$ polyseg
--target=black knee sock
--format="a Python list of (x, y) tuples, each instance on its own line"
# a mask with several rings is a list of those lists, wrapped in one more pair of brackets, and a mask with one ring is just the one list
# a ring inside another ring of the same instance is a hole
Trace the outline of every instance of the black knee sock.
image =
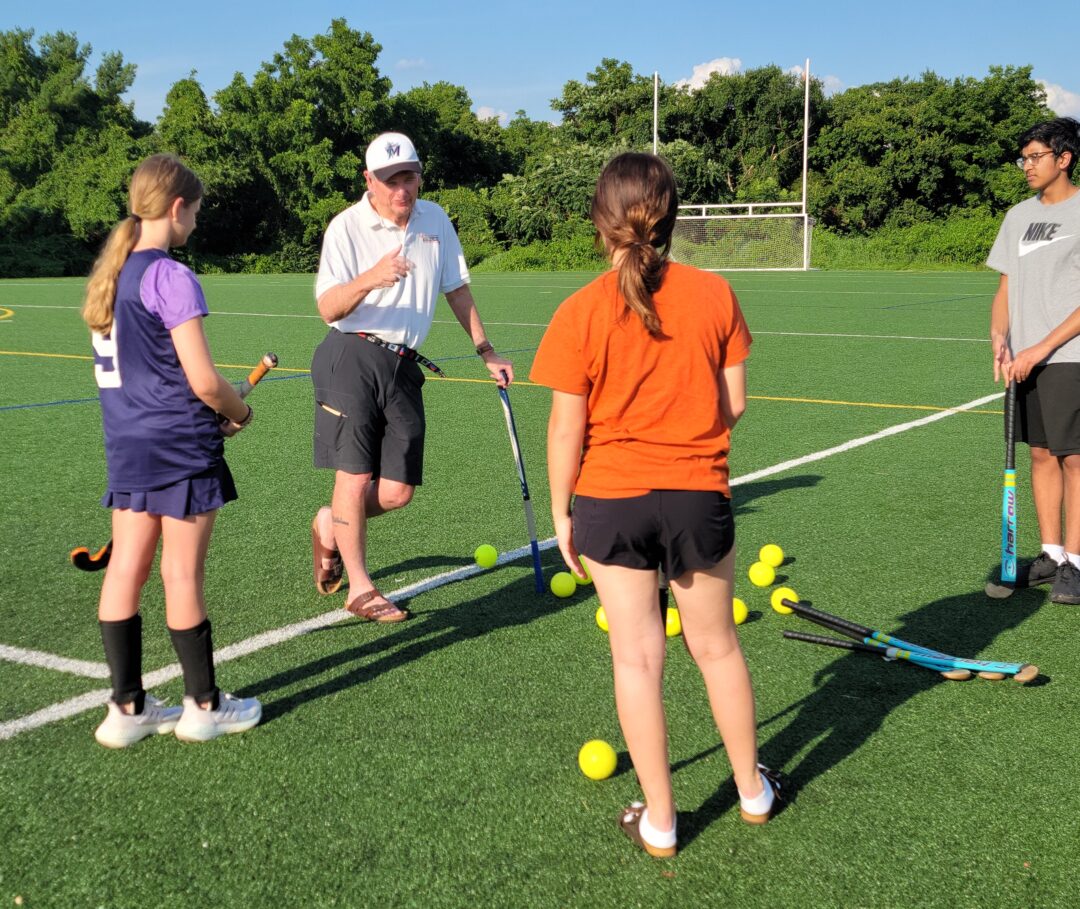
[(168, 629), (172, 643), (181, 664), (185, 686), (185, 694), (201, 704), (211, 701), (211, 709), (218, 709), (218, 690), (215, 684), (215, 679), (210, 621), (205, 619), (198, 626), (185, 630)]
[(142, 649), (142, 628), (141, 615), (137, 612), (132, 618), (119, 621), (99, 621), (106, 659), (111, 674), (114, 702), (121, 705), (134, 703), (136, 713), (142, 713), (145, 697), (141, 675)]

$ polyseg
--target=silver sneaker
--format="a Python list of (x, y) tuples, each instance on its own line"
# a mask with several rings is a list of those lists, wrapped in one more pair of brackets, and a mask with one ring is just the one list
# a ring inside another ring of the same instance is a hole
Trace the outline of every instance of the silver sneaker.
[(202, 709), (193, 697), (185, 696), (183, 700), (183, 713), (175, 727), (175, 737), (186, 742), (199, 742), (208, 741), (224, 734), (245, 732), (259, 723), (262, 713), (261, 703), (256, 698), (242, 698), (223, 692), (219, 696), (218, 710)]
[(182, 708), (176, 706), (168, 707), (161, 701), (151, 695), (146, 694), (143, 711), (138, 714), (126, 714), (119, 705), (110, 700), (107, 706), (108, 711), (105, 720), (95, 729), (95, 737), (98, 743), (106, 747), (119, 749), (129, 746), (151, 735), (169, 733), (173, 731), (181, 718)]

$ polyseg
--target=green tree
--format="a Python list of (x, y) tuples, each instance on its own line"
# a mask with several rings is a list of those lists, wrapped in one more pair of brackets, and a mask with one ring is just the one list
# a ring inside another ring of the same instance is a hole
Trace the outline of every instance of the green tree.
[(653, 78), (634, 73), (631, 64), (605, 57), (593, 72), (588, 74), (584, 83), (572, 80), (564, 85), (562, 95), (551, 102), (552, 108), (562, 114), (562, 131), (570, 140), (594, 146), (607, 146), (617, 143), (626, 147), (641, 148), (652, 145)]
[(243, 150), (252, 171), (252, 187), (264, 209), (253, 233), (256, 242), (268, 247), (292, 241), (315, 247), (330, 218), (357, 197), (362, 181), (362, 151), (370, 137), (387, 122), (389, 82), (374, 66), (381, 48), (369, 33), (351, 30), (343, 19), (334, 19), (328, 32), (308, 40), (294, 35), (271, 61), (262, 65), (249, 85), (240, 73), (213, 97), (219, 109), (220, 139), (228, 147)]
[(131, 105), (121, 100), (134, 81), (135, 69), (117, 53), (105, 53), (92, 82), (84, 74), (92, 47), (80, 44), (74, 35), (62, 32), (43, 36), (34, 48), (32, 30), (0, 32), (0, 273), (82, 273), (99, 241), (126, 210), (126, 182), (135, 163), (149, 150), (150, 125), (136, 119)]
[(426, 83), (394, 96), (391, 103), (393, 124), (413, 140), (423, 161), (425, 185), (431, 190), (459, 186), (489, 186), (498, 181), (510, 167), (510, 158), (503, 148), (501, 129), (496, 120), (479, 120), (472, 110), (472, 102), (465, 88), (445, 82)]
[[(684, 140), (702, 154), (708, 173), (686, 194), (687, 201), (704, 202), (739, 201), (775, 201), (796, 197), (801, 183), (804, 104), (803, 78), (773, 65), (729, 75), (713, 74), (701, 89), (682, 89), (674, 98), (665, 117), (665, 137)], [(811, 79), (811, 123), (824, 98), (819, 81)], [(697, 193), (716, 193), (711, 196)]]
[(902, 79), (853, 88), (831, 98), (824, 111), (824, 122), (810, 154), (820, 179), (813, 192), (813, 210), (825, 225), (841, 231), (865, 233), (886, 224), (903, 226), (944, 216), (959, 209), (985, 204), (999, 211), (1023, 197), (1027, 189), (1012, 162), (1019, 134), (1035, 122), (1053, 116), (1045, 106), (1045, 93), (1031, 77), (1031, 68), (994, 67), (987, 78), (946, 80), (929, 71), (916, 80)]

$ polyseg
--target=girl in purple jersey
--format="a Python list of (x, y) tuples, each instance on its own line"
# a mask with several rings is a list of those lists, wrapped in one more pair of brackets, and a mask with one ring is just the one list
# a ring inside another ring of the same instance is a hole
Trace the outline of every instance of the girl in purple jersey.
[[(235, 435), (252, 421), (252, 410), (213, 365), (201, 319), (209, 313), (195, 274), (168, 256), (168, 248), (183, 245), (194, 229), (203, 194), (202, 183), (175, 156), (161, 154), (145, 159), (134, 172), (129, 189), (129, 215), (114, 227), (89, 277), (82, 314), (92, 331), (95, 365), (103, 416), (109, 485), (101, 504), (112, 509), (113, 547), (99, 601), (99, 623), (114, 690), (104, 720), (94, 735), (104, 747), (123, 748), (150, 735), (173, 732), (184, 741), (203, 741), (254, 727), (262, 716), (260, 702), (220, 692), (215, 683), (212, 642), (203, 589), (204, 564), (217, 509), (237, 495), (223, 452), (223, 437)], [(159, 540), (163, 543), (160, 570), (164, 584), (167, 626), (183, 670), (185, 693), (183, 708), (166, 706), (142, 687), (140, 593), (148, 578)]]

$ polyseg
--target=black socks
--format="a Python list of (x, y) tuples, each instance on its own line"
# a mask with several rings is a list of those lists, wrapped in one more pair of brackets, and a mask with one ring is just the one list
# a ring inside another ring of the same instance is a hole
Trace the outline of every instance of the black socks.
[(211, 622), (205, 618), (202, 623), (193, 628), (180, 631), (169, 628), (171, 640), (181, 665), (185, 684), (185, 695), (193, 698), (202, 705), (209, 700), (211, 709), (218, 709), (218, 690), (215, 683), (211, 629)]
[(131, 619), (117, 621), (99, 621), (100, 629), (107, 663), (110, 670), (113, 691), (112, 700), (119, 705), (134, 703), (136, 713), (142, 713), (145, 697), (141, 675), (142, 651), (142, 622), (140, 613), (136, 613)]

